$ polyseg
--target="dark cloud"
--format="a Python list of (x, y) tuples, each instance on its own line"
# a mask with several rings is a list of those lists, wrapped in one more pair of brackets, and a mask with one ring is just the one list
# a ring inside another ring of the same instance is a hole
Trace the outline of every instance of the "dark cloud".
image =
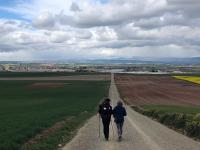
[(70, 9), (70, 10), (74, 12), (78, 12), (81, 11), (81, 10), (78, 5), (77, 3), (73, 2), (72, 3)]
[(200, 17), (200, 12), (199, 14), (200, 6), (200, 1), (198, 0), (167, 0), (168, 4), (168, 10), (171, 11), (176, 11), (180, 12), (184, 15), (189, 17), (192, 18)]

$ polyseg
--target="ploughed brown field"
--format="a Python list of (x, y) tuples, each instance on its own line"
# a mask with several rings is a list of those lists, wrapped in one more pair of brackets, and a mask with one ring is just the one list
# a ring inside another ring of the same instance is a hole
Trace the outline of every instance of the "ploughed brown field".
[(116, 83), (119, 91), (121, 95), (126, 102), (131, 105), (147, 105), (151, 104), (162, 105), (187, 105), (200, 106), (200, 85), (181, 80), (179, 80), (169, 76), (148, 76), (120, 75), (116, 75), (115, 78)]
[(66, 83), (52, 83), (54, 82), (50, 83), (52, 82), (47, 83), (37, 82), (38, 83), (34, 83), (28, 86), (28, 88), (32, 89), (33, 88), (37, 89), (44, 88), (44, 89), (49, 88), (60, 88), (64, 87), (65, 84), (68, 84)]

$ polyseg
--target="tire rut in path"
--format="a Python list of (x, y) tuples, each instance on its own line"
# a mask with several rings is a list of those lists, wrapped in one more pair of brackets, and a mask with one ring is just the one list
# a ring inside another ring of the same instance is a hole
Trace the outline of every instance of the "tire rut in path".
[[(117, 134), (115, 125), (112, 118), (112, 123), (110, 127), (110, 138), (109, 142), (106, 142), (103, 137), (102, 130), (102, 123), (101, 126), (101, 132), (100, 139), (98, 136), (99, 132), (98, 128), (99, 126), (98, 124), (99, 120), (98, 115), (92, 117), (78, 132), (77, 136), (70, 142), (63, 147), (63, 150), (120, 150), (124, 149), (125, 150), (200, 150), (200, 143), (195, 141), (168, 128), (144, 116), (139, 114), (131, 109), (129, 106), (124, 106), (126, 107), (128, 116), (126, 117), (124, 127), (124, 133), (123, 140), (120, 142), (117, 141)], [(112, 74), (111, 79), (111, 83), (109, 92), (109, 96), (112, 101), (112, 105), (115, 106), (118, 100), (120, 100), (119, 94), (116, 87), (114, 80), (114, 76)], [(111, 129), (113, 124), (113, 130)]]

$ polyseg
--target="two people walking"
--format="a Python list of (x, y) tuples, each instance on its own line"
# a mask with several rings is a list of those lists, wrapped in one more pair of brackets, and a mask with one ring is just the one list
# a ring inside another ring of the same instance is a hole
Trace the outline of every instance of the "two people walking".
[(123, 128), (124, 120), (124, 116), (128, 115), (127, 114), (125, 108), (123, 107), (123, 103), (120, 101), (118, 102), (116, 107), (113, 110), (112, 107), (110, 104), (110, 100), (111, 99), (107, 98), (103, 101), (103, 103), (99, 105), (99, 113), (102, 119), (103, 126), (103, 130), (106, 141), (110, 140), (109, 139), (109, 128), (111, 120), (111, 117), (113, 114), (114, 120), (116, 124), (118, 135), (119, 142), (122, 138)]

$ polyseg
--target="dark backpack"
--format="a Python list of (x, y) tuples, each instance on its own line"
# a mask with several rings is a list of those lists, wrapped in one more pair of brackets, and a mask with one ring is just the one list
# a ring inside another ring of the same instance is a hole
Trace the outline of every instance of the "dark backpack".
[(112, 113), (112, 107), (110, 105), (106, 104), (105, 105), (104, 103), (100, 105), (99, 108), (99, 112), (102, 118), (104, 119), (108, 118), (109, 119), (111, 117)]
[(116, 106), (113, 111), (113, 115), (115, 119), (116, 124), (117, 123), (121, 123), (124, 122), (124, 116), (128, 115), (126, 113), (126, 112), (125, 108), (121, 106)]

